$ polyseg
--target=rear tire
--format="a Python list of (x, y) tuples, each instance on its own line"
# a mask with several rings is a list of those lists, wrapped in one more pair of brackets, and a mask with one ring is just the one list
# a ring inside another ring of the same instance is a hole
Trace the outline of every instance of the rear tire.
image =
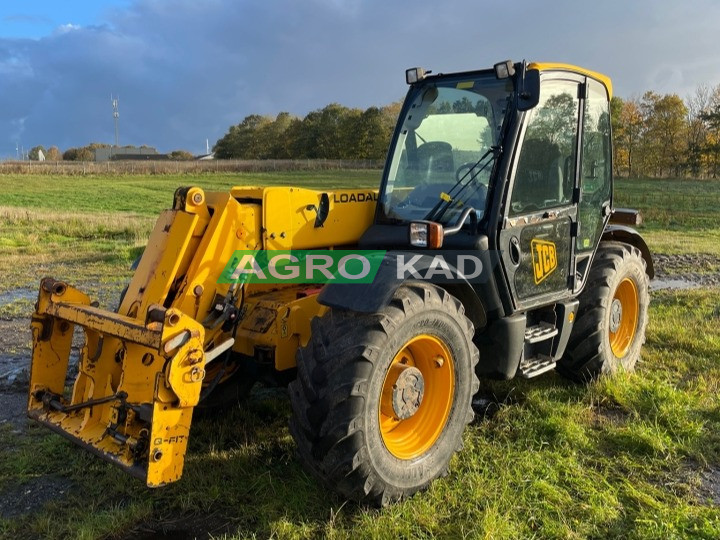
[(451, 457), (461, 447), (464, 428), (474, 418), (470, 402), (479, 385), (474, 371), (480, 355), (472, 341), (474, 330), (460, 302), (446, 291), (430, 284), (418, 283), (403, 286), (397, 290), (390, 304), (377, 313), (369, 314), (332, 310), (312, 321), (311, 341), (297, 353), (298, 379), (289, 385), (293, 414), (290, 421), (290, 430), (296, 442), (299, 459), (305, 468), (330, 488), (346, 498), (365, 503), (384, 505), (410, 496), (447, 472)]
[(632, 371), (640, 356), (640, 351), (645, 339), (645, 333), (648, 320), (649, 292), (649, 280), (646, 270), (646, 264), (639, 250), (627, 244), (612, 242), (604, 242), (599, 246), (584, 289), (579, 298), (580, 302), (578, 313), (566, 351), (557, 368), (560, 373), (576, 381), (584, 381), (606, 374), (612, 374), (620, 370)]

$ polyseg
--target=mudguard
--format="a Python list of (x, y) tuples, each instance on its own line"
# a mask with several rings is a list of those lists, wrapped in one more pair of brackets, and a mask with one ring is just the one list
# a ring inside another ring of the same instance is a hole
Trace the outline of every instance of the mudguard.
[[(419, 279), (411, 275), (398, 275), (399, 256), (403, 256), (407, 260), (418, 255), (426, 255), (414, 267), (421, 276), (426, 275), (435, 255), (446, 256), (450, 253), (441, 251), (407, 252), (393, 251), (385, 254), (372, 283), (362, 284), (332, 283), (325, 286), (318, 297), (318, 303), (332, 308), (374, 314), (390, 303), (395, 291), (407, 281)], [(477, 284), (461, 277), (456, 265), (448, 262), (448, 266), (455, 278), (451, 280), (434, 278), (429, 281), (447, 290), (461, 301), (465, 307), (467, 315), (476, 327), (484, 326), (487, 321), (488, 306), (478, 293), (478, 287), (482, 288), (491, 278), (493, 262), (488, 252), (480, 252), (476, 254), (481, 258), (484, 269), (483, 276)]]
[(640, 250), (643, 258), (646, 263), (646, 272), (651, 280), (654, 276), (654, 266), (651, 253), (645, 241), (638, 231), (628, 226), (610, 223), (605, 229), (600, 241), (614, 241), (626, 243), (632, 245)]

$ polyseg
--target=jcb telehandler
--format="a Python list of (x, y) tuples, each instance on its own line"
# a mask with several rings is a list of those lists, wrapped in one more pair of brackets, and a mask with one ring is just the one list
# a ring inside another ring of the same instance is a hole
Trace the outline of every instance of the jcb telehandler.
[[(570, 65), (506, 62), (486, 70), (434, 75), (417, 67), (406, 72), (409, 90), (392, 139), (379, 191), (357, 190), (316, 191), (291, 187), (235, 187), (226, 192), (206, 192), (198, 187), (177, 189), (171, 209), (162, 212), (117, 311), (102, 310), (85, 294), (64, 282), (43, 278), (32, 324), (33, 342), (28, 416), (156, 487), (180, 479), (194, 408), (235, 404), (257, 380), (288, 383), (292, 409), (290, 428), (301, 464), (343, 497), (380, 505), (412, 495), (445, 472), (473, 415), (472, 402), (480, 377), (533, 377), (554, 368), (577, 381), (635, 366), (644, 339), (653, 266), (648, 246), (630, 226), (639, 219), (637, 212), (613, 209), (610, 112), (611, 82), (606, 76)], [(269, 253), (291, 250), (289, 254), (318, 249), (387, 251), (371, 283), (265, 283), (222, 279), (236, 252)], [(472, 279), (446, 261), (425, 273), (409, 268), (406, 253), (474, 253), (484, 278)], [(74, 330), (85, 335), (73, 388), (64, 388)], [(424, 278), (449, 274), (456, 278), (441, 281)]]

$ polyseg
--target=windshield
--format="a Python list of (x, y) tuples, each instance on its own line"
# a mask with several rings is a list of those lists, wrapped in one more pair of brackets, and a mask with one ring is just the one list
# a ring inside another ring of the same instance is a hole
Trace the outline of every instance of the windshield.
[(446, 224), (454, 220), (469, 205), (476, 209), (478, 220), (484, 215), (491, 173), (496, 153), (490, 150), (498, 145), (501, 130), (512, 90), (510, 79), (497, 80), (491, 72), (460, 75), (426, 82), (411, 89), (404, 108), (401, 128), (390, 154), (390, 163), (381, 196), (380, 219), (405, 221), (428, 219)]

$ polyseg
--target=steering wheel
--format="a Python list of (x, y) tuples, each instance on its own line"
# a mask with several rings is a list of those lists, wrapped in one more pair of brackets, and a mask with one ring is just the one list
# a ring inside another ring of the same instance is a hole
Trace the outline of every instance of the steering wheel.
[[(461, 164), (455, 173), (456, 182), (460, 182), (465, 175), (472, 176), (471, 170), (475, 169), (479, 170), (481, 168), (477, 161), (467, 162)], [(477, 178), (474, 179), (477, 180)]]

